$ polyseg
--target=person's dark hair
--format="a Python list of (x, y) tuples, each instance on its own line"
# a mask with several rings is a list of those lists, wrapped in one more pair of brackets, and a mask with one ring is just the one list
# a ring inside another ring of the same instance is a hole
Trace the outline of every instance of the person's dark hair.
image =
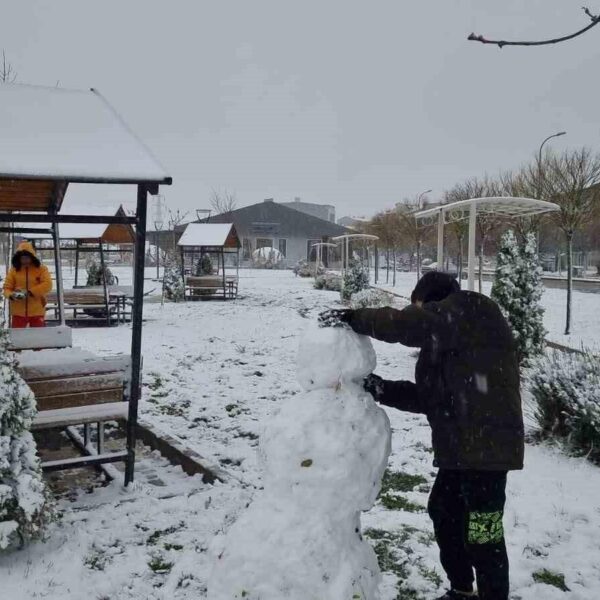
[(424, 303), (440, 301), (452, 294), (460, 291), (460, 285), (454, 276), (448, 273), (436, 271), (430, 271), (422, 276), (418, 282), (411, 295), (411, 302), (414, 303), (419, 301)]
[(13, 267), (18, 271), (20, 270), (21, 266), (21, 257), (25, 255), (29, 256), (31, 258), (32, 262), (35, 267), (40, 267), (41, 264), (39, 259), (35, 256), (29, 252), (25, 250), (21, 250), (16, 252), (13, 256), (11, 262)]

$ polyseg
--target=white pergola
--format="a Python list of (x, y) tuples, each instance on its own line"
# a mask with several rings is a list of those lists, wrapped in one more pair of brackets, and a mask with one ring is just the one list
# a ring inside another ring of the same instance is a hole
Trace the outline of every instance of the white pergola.
[(315, 267), (315, 278), (318, 274), (319, 267), (322, 262), (322, 258), (323, 248), (336, 248), (337, 244), (333, 243), (323, 242), (312, 244), (312, 247), (316, 249), (316, 254), (317, 254), (316, 258)]
[(375, 241), (379, 240), (378, 236), (373, 235), (369, 234), (357, 233), (352, 234), (346, 234), (339, 236), (331, 238), (333, 242), (342, 242), (343, 253), (342, 268), (342, 273), (349, 268), (350, 261), (349, 258), (349, 246), (351, 240), (366, 240)]
[(438, 270), (443, 267), (444, 251), (444, 225), (450, 223), (468, 219), (469, 223), (468, 248), (468, 289), (473, 291), (475, 286), (476, 236), (477, 215), (494, 215), (511, 219), (530, 217), (559, 210), (559, 205), (541, 200), (516, 197), (486, 197), (459, 201), (423, 210), (416, 213), (414, 217), (418, 220), (433, 223), (437, 215), (438, 230), (437, 259)]

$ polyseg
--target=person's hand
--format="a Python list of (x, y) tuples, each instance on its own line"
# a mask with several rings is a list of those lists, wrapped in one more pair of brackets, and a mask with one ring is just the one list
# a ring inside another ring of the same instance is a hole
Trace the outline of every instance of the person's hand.
[(379, 376), (375, 374), (370, 374), (364, 379), (363, 383), (363, 387), (365, 391), (371, 394), (376, 401), (380, 401), (383, 396), (384, 392), (384, 380)]
[(319, 314), (318, 321), (320, 327), (340, 327), (347, 326), (351, 318), (354, 311), (350, 309), (329, 309)]
[(22, 290), (18, 289), (18, 290), (13, 291), (10, 297), (13, 300), (21, 300), (25, 298), (26, 297), (26, 293)]

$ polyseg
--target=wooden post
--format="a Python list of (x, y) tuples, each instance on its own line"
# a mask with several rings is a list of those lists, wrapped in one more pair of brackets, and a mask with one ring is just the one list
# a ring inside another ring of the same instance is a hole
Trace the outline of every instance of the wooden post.
[(52, 223), (52, 234), (54, 246), (55, 264), (55, 269), (56, 291), (58, 304), (60, 324), (65, 326), (64, 290), (64, 287), (62, 275), (62, 266), (59, 231), (58, 227), (58, 223)]
[(228, 299), (227, 298), (227, 285), (226, 281), (225, 264), (225, 258), (224, 247), (221, 248), (222, 267), (223, 271), (222, 276), (223, 280), (224, 300)]
[(141, 353), (142, 335), (145, 251), (147, 207), (147, 188), (145, 184), (139, 184), (137, 190), (136, 227), (136, 235), (134, 261), (135, 266), (134, 291), (132, 314), (131, 375), (129, 402), (129, 409), (127, 425), (127, 455), (125, 477), (125, 486), (134, 481), (136, 434), (138, 410), (141, 388)]
[(79, 255), (79, 244), (80, 244), (79, 240), (76, 240), (75, 259), (75, 270), (74, 283), (74, 287), (77, 287), (78, 283), (78, 277)]

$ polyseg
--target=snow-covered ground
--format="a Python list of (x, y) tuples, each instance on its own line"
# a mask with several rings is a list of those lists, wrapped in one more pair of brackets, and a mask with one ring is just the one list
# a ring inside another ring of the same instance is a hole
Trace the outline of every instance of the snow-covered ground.
[[(545, 325), (548, 332), (548, 339), (566, 346), (577, 348), (584, 346), (593, 349), (600, 349), (600, 294), (576, 291), (573, 292), (573, 321), (570, 336), (564, 336), (566, 313), (566, 290), (545, 287), (542, 301), (545, 311)], [(408, 297), (416, 282), (416, 273), (397, 273), (396, 285), (386, 284), (385, 272), (381, 271), (378, 286)], [(484, 293), (490, 294), (492, 282), (484, 282), (483, 287)]]
[[(295, 373), (298, 337), (321, 310), (338, 304), (336, 293), (313, 290), (310, 280), (299, 279), (286, 271), (242, 271), (239, 300), (160, 305), (151, 297), (145, 306), (143, 419), (197, 451), (209, 463), (217, 464), (231, 473), (231, 482), (209, 486), (158, 459), (142, 458), (138, 465), (138, 485), (131, 491), (123, 491), (119, 481), (71, 501), (60, 500), (61, 519), (50, 528), (48, 541), (0, 558), (1, 599), (26, 600), (37, 598), (77, 600), (87, 596), (96, 600), (195, 600), (205, 597), (209, 544), (216, 533), (227, 529), (261, 484), (261, 469), (256, 457), (257, 436), (283, 402), (292, 402), (300, 392)], [(600, 551), (598, 547), (600, 470), (581, 459), (568, 458), (545, 446), (527, 446), (525, 470), (509, 476), (506, 528), (512, 571), (514, 600), (595, 600), (600, 597)], [(436, 598), (444, 584), (429, 520), (424, 509), (434, 473), (431, 463), (430, 432), (424, 417), (388, 411), (393, 430), (393, 450), (381, 500), (364, 518), (367, 535), (377, 550), (385, 575), (382, 600)], [(74, 330), (74, 344), (99, 353), (128, 352), (130, 340), (129, 326), (115, 328)], [(412, 378), (415, 359), (413, 350), (376, 342), (379, 374), (393, 379)], [(598, 326), (590, 320), (589, 324), (576, 320), (577, 335)], [(402, 293), (410, 290), (415, 277), (407, 278)], [(582, 296), (598, 302), (594, 294), (576, 294), (577, 303)], [(562, 575), (568, 591), (561, 591)], [(534, 579), (553, 581), (552, 586)]]

